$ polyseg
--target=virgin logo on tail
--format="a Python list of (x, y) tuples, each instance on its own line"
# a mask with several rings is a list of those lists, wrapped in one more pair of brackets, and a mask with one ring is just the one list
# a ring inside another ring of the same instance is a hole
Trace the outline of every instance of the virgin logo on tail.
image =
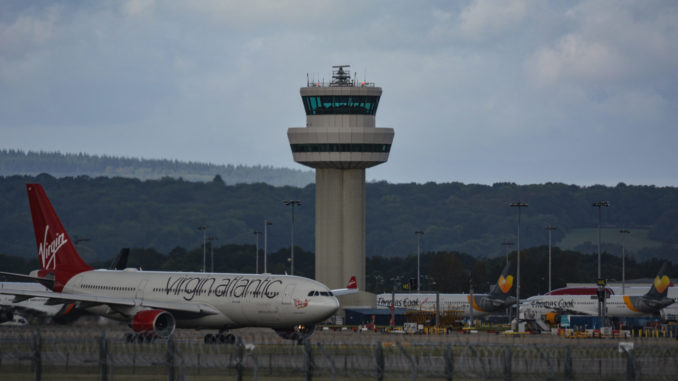
[(355, 289), (357, 288), (357, 284), (356, 277), (354, 276), (352, 276), (349, 281), (349, 282), (347, 286), (348, 289)]
[(56, 270), (56, 252), (69, 241), (66, 238), (64, 233), (57, 234), (56, 238), (48, 244), (47, 239), (49, 229), (49, 225), (46, 225), (43, 241), (39, 246), (39, 255), (41, 259), (42, 264), (42, 268), (46, 270)]

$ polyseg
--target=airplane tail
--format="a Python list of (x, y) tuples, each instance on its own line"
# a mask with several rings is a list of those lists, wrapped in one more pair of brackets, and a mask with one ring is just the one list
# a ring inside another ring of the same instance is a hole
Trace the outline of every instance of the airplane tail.
[(513, 271), (514, 267), (513, 261), (509, 261), (505, 266), (500, 275), (498, 279), (496, 284), (491, 288), (489, 295), (493, 298), (504, 299), (508, 297), (513, 287), (514, 279)]
[(41, 268), (37, 275), (41, 277), (54, 279), (54, 291), (60, 292), (71, 277), (84, 271), (93, 270), (80, 257), (51, 204), (41, 184), (26, 184), (27, 190)]
[(658, 299), (666, 298), (668, 293), (668, 288), (671, 284), (671, 280), (666, 274), (668, 266), (668, 262), (664, 262), (653, 282), (650, 289), (644, 296), (645, 298)]

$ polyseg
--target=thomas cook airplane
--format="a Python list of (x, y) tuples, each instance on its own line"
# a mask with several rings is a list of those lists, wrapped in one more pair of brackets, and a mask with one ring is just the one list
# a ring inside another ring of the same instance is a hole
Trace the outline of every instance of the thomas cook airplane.
[[(662, 309), (674, 303), (674, 299), (667, 297), (669, 286), (671, 282), (666, 272), (668, 263), (664, 263), (647, 293), (643, 295), (611, 295), (606, 298), (606, 316), (611, 317), (634, 317), (659, 315)], [(539, 314), (554, 312), (587, 315), (598, 315), (598, 295), (540, 295), (526, 299), (521, 308), (531, 310)]]
[(354, 277), (345, 289), (331, 290), (321, 283), (304, 277), (283, 275), (139, 271), (135, 269), (115, 270), (94, 270), (80, 258), (40, 184), (26, 184), (41, 267), (30, 275), (1, 273), (26, 280), (39, 281), (53, 291), (37, 291), (2, 289), (0, 294), (13, 295), (16, 302), (32, 298), (45, 298), (52, 304), (74, 304), (79, 308), (114, 319), (128, 322), (135, 334), (128, 339), (142, 340), (157, 337), (169, 337), (176, 328), (215, 329), (220, 333), (205, 335), (205, 342), (235, 342), (233, 334), (223, 334), (229, 329), (243, 327), (268, 327), (274, 329), (282, 338), (301, 341), (313, 334), (315, 325), (333, 315), (340, 308), (336, 295), (358, 292)]
[[(516, 298), (508, 295), (513, 287), (513, 278), (512, 271), (514, 267), (512, 260), (506, 264), (497, 281), (488, 294), (448, 294), (440, 293), (439, 298), (440, 310), (450, 310), (463, 311), (464, 315), (470, 318), (471, 314), (475, 317), (479, 317), (502, 311), (516, 303)], [(420, 310), (431, 311), (435, 310), (436, 294), (432, 293), (423, 294), (413, 294), (401, 293), (395, 295), (395, 307)], [(377, 305), (380, 307), (390, 307), (393, 295), (391, 293), (377, 294)], [(471, 310), (471, 304), (473, 307), (473, 313)]]

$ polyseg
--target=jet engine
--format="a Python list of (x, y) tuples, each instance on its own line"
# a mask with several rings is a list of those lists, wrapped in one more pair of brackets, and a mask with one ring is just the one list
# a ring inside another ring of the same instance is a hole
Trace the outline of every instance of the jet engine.
[(308, 338), (314, 333), (315, 327), (314, 325), (303, 325), (299, 324), (289, 329), (276, 329), (275, 332), (281, 337), (285, 339), (291, 340), (295, 340), (301, 342), (307, 338)]
[(147, 336), (156, 336), (165, 338), (170, 336), (173, 332), (175, 328), (175, 319), (169, 312), (162, 310), (141, 310), (133, 317), (131, 325), (136, 334)]
[(0, 309), (0, 323), (6, 322), (8, 321), (12, 321), (14, 316), (13, 313), (14, 312), (10, 309), (6, 309), (2, 308), (4, 309)]

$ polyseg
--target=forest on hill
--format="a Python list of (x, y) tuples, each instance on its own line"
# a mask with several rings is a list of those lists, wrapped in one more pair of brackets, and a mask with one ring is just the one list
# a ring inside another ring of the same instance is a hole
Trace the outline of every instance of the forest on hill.
[(314, 172), (310, 170), (279, 168), (268, 166), (220, 165), (206, 163), (145, 159), (123, 157), (90, 155), (81, 153), (37, 152), (16, 150), (0, 149), (0, 176), (18, 175), (37, 175), (43, 173), (48, 173), (57, 178), (61, 177), (85, 175), (92, 177), (121, 177), (136, 178), (141, 180), (160, 179), (164, 177), (181, 178), (185, 180), (206, 182), (210, 181), (218, 174), (226, 184), (251, 183), (265, 183), (277, 186), (298, 186), (302, 187), (314, 182)]
[[(596, 251), (597, 208), (592, 207), (592, 201), (608, 200), (611, 207), (601, 209), (604, 250), (616, 254), (622, 253), (618, 230), (624, 228), (633, 232), (626, 237), (627, 252), (640, 259), (654, 257), (675, 258), (678, 252), (678, 188), (628, 185), (583, 187), (554, 183), (535, 185), (519, 185), (508, 183), (485, 185), (453, 183), (399, 184), (374, 182), (367, 184), (366, 237), (366, 256), (371, 257), (402, 257), (416, 253), (417, 241), (414, 230), (424, 231), (421, 243), (423, 252), (452, 252), (465, 253), (473, 257), (496, 257), (504, 254), (506, 239), (516, 244), (517, 210), (508, 206), (511, 202), (520, 201), (530, 204), (521, 211), (521, 248), (540, 247), (547, 243), (546, 225), (556, 226), (553, 236), (554, 247), (567, 240), (571, 250), (589, 254)], [(0, 176), (0, 254), (34, 257), (36, 248), (25, 187), (26, 183), (41, 183), (73, 240), (89, 239), (79, 244), (79, 250), (87, 261), (104, 261), (114, 256), (121, 247), (151, 248), (166, 253), (176, 247), (195, 247), (202, 244), (203, 234), (196, 227), (207, 224), (207, 234), (216, 238), (216, 245), (255, 244), (254, 231), (263, 231), (265, 218), (273, 223), (267, 230), (268, 251), (273, 252), (290, 247), (290, 208), (283, 204), (282, 200), (301, 200), (303, 205), (295, 208), (295, 245), (307, 251), (314, 251), (315, 189), (313, 183), (304, 187), (274, 186), (262, 183), (226, 185), (220, 175), (205, 183), (168, 178), (152, 180), (84, 176), (57, 178), (44, 174), (36, 176)], [(631, 245), (641, 235), (647, 246)], [(572, 242), (573, 233), (577, 232), (580, 242)]]

